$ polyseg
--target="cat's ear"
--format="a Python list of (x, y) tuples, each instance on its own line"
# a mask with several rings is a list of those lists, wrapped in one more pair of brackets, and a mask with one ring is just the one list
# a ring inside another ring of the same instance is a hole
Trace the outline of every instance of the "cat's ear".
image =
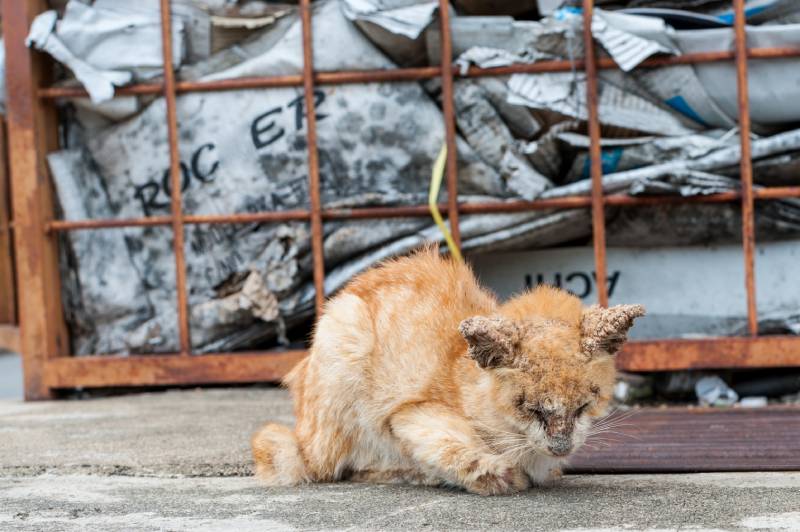
[(475, 360), (481, 367), (486, 368), (509, 366), (513, 360), (521, 338), (521, 332), (518, 326), (511, 320), (501, 317), (493, 317), (475, 316), (462, 321), (459, 327), (460, 332), (467, 342), (469, 356)]
[(581, 344), (582, 350), (587, 356), (591, 357), (604, 352), (614, 355), (620, 350), (627, 338), (627, 332), (632, 326), (635, 318), (646, 315), (643, 305), (621, 305), (605, 308), (595, 305), (584, 309), (581, 327)]

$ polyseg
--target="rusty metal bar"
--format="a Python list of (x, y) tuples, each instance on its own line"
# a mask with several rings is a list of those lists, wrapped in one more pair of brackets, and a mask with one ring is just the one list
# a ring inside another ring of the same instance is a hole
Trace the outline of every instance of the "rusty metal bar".
[[(448, 191), (447, 211), (449, 226), (455, 245), (460, 248), (461, 242), (459, 219), (458, 192), (458, 159), (456, 139), (453, 76), (453, 69), (441, 68), (442, 97), (442, 107), (445, 130), (445, 144), (447, 148), (446, 171), (447, 193)], [(441, 37), (440, 61), (442, 65), (449, 64), (452, 60), (452, 39), (450, 21), (449, 4), (448, 0), (439, 0), (439, 13)]]
[(49, 361), (45, 367), (45, 381), (49, 388), (145, 386), (192, 385), (202, 384), (272, 382), (279, 382), (307, 353), (301, 350), (293, 351), (254, 353), (230, 353), (199, 355), (188, 357), (177, 354), (167, 355), (64, 357)]
[(14, 257), (13, 255), (11, 210), (9, 177), (7, 161), (5, 120), (0, 117), (0, 324), (16, 324), (16, 295), (15, 276), (13, 264)]
[(26, 400), (51, 398), (51, 391), (44, 381), (44, 364), (50, 359), (68, 354), (69, 343), (61, 299), (61, 289), (56, 238), (45, 234), (45, 227), (54, 215), (53, 191), (49, 180), (45, 157), (49, 150), (57, 149), (57, 118), (52, 106), (45, 106), (35, 95), (39, 87), (50, 82), (51, 65), (43, 54), (33, 53), (25, 47), (26, 34), (34, 17), (47, 7), (45, 0), (2, 0), (3, 14), (2, 20), (6, 57), (7, 118), (14, 230), (16, 273), (20, 291), (18, 314), (20, 325), (19, 346), (22, 356)]
[[(329, 72), (315, 72), (313, 79), (315, 85), (329, 85), (376, 82), (405, 81), (416, 81), (440, 77), (443, 70), (439, 67), (412, 68)], [(252, 77), (207, 81), (176, 81), (176, 89), (178, 93), (303, 86), (303, 75), (283, 75), (285, 76)], [(461, 78), (500, 76), (521, 73), (567, 72), (586, 67), (583, 59), (571, 60), (556, 60), (489, 68), (471, 67), (464, 73), (455, 65), (451, 66), (452, 76)], [(735, 53), (731, 51), (693, 53), (676, 56), (654, 57), (641, 62), (636, 68), (655, 68), (668, 66), (719, 62), (735, 60)], [(748, 57), (752, 59), (800, 58), (800, 49), (784, 47), (749, 48)], [(38, 90), (38, 96), (47, 99), (88, 97), (88, 93), (82, 87), (46, 87)], [(143, 83), (115, 89), (116, 96), (158, 94), (164, 91), (162, 83)], [(597, 58), (597, 68), (601, 70), (612, 70), (620, 68), (610, 57)]]
[(603, 174), (602, 164), (600, 123), (598, 109), (598, 98), (597, 69), (591, 23), (593, 11), (593, 0), (583, 0), (583, 33), (585, 56), (586, 90), (588, 119), (587, 123), (590, 141), (589, 151), (590, 155), (590, 165), (592, 185), (591, 196), (593, 239), (596, 283), (598, 296), (598, 303), (602, 306), (608, 306), (606, 246), (605, 223), (604, 210), (605, 210), (602, 178)]
[[(62, 357), (48, 360), (43, 371), (46, 385), (51, 388), (170, 385), (177, 385), (279, 381), (307, 351), (292, 351), (252, 353), (218, 353), (183, 357), (176, 354), (160, 355)], [(768, 367), (788, 367), (797, 365), (797, 354), (800, 349), (800, 336), (764, 336), (640, 341), (630, 341), (617, 356), (617, 368), (629, 371), (669, 371), (683, 369), (698, 369)]]
[(54, 220), (48, 223), (46, 227), (46, 232), (60, 232), (73, 230), (90, 229), (99, 229), (154, 226), (162, 226), (171, 225), (173, 220), (173, 216), (152, 216), (150, 217), (111, 219), (98, 219), (76, 220), (72, 221), (68, 220)]
[(756, 301), (754, 263), (755, 239), (753, 176), (750, 136), (751, 130), (749, 103), (746, 32), (745, 33), (746, 18), (744, 7), (744, 0), (734, 0), (734, 22), (739, 122), (741, 145), (740, 168), (742, 199), (742, 239), (744, 255), (745, 281), (747, 300), (748, 331), (751, 336), (758, 335), (758, 322)]
[(176, 270), (177, 311), (179, 335), (179, 348), (182, 355), (189, 356), (191, 349), (189, 323), (184, 238), (184, 228), (182, 214), (182, 176), (180, 166), (179, 143), (176, 103), (175, 78), (172, 56), (172, 42), (170, 0), (160, 0), (161, 29), (164, 75), (164, 95), (166, 103), (168, 136), (170, 161), (171, 195), (171, 223), (173, 235), (173, 247)]
[(781, 199), (800, 198), (800, 186), (788, 186), (784, 187), (772, 187), (756, 189), (753, 190), (753, 195), (755, 200), (774, 199)]
[(324, 258), (323, 229), (321, 212), (320, 181), (317, 140), (316, 117), (313, 74), (314, 73), (313, 56), (312, 14), (310, 0), (300, 0), (300, 10), (302, 26), (303, 66), (303, 84), (307, 133), (309, 183), (311, 239), (313, 266), (313, 279), (315, 290), (315, 304), (317, 316), (321, 316), (324, 306), (325, 299), (324, 284)]
[[(529, 201), (522, 200), (487, 202), (475, 202), (459, 204), (459, 211), (463, 214), (488, 214), (522, 212), (553, 209), (563, 209), (591, 207), (593, 199), (589, 196), (569, 196), (561, 198), (541, 199)], [(626, 207), (694, 203), (724, 203), (741, 200), (742, 195), (737, 190), (723, 193), (685, 197), (681, 196), (630, 196), (623, 194), (615, 194), (604, 197), (604, 203), (608, 206)], [(310, 221), (311, 213), (307, 210), (290, 210), (224, 215), (184, 215), (183, 220), (186, 225), (256, 223), (290, 221)], [(427, 205), (322, 209), (321, 214), (323, 220), (371, 219), (414, 217), (427, 217), (431, 215)], [(150, 226), (166, 226), (172, 223), (172, 216), (154, 216), (140, 218), (81, 220), (55, 220), (46, 224), (47, 232)], [(755, 200), (767, 200), (800, 198), (800, 187), (774, 187), (754, 190)], [(438, 208), (442, 211), (447, 210), (448, 204), (440, 203)]]
[(616, 363), (619, 369), (635, 372), (650, 371), (669, 371), (694, 369), (798, 367), (798, 353), (800, 353), (800, 336), (775, 336), (720, 337), (693, 339), (666, 339), (628, 342), (617, 356)]

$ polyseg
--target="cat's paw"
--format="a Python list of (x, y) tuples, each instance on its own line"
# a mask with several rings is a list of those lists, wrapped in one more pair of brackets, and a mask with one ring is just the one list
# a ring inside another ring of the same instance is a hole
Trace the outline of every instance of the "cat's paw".
[(514, 493), (525, 490), (530, 486), (528, 477), (521, 468), (505, 460), (492, 456), (477, 460), (471, 464), (470, 471), (465, 486), (467, 491), (481, 495), (498, 495)]
[(543, 476), (535, 481), (537, 485), (545, 487), (549, 487), (554, 485), (562, 479), (563, 475), (561, 468), (556, 466), (551, 469)]
[(555, 460), (545, 457), (536, 457), (535, 461), (525, 466), (531, 481), (532, 485), (546, 487), (556, 484), (562, 477), (562, 460)]

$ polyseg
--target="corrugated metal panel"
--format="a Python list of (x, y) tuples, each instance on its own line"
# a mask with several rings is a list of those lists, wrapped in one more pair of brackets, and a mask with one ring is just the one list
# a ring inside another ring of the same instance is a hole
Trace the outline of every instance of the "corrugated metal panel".
[(757, 409), (645, 408), (630, 414), (611, 416), (624, 419), (612, 431), (589, 439), (586, 445), (571, 462), (571, 471), (596, 473), (733, 471), (800, 470), (800, 405), (794, 406), (773, 406)]

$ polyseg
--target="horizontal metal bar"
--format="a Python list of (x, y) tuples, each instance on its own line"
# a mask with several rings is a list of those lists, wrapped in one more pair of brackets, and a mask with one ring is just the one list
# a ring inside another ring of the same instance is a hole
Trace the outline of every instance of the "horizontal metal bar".
[(800, 367), (800, 336), (761, 336), (759, 337), (719, 337), (696, 339), (672, 339), (628, 342), (617, 356), (617, 367), (622, 370), (635, 372), (640, 371), (668, 371), (692, 369), (743, 368)]
[(155, 226), (167, 226), (172, 224), (172, 216), (152, 216), (150, 217), (111, 219), (81, 220), (52, 220), (46, 226), (47, 233), (72, 230), (117, 228), (132, 227)]
[[(459, 211), (465, 214), (507, 213), (554, 209), (582, 208), (591, 206), (591, 196), (569, 196), (561, 198), (542, 199), (530, 201), (478, 202), (459, 204)], [(716, 194), (692, 196), (631, 196), (620, 194), (606, 196), (603, 201), (606, 205), (619, 207), (693, 203), (720, 203), (736, 201), (742, 197), (738, 190)], [(244, 213), (225, 215), (183, 215), (184, 224), (226, 224), (295, 221), (306, 221), (310, 219), (310, 210), (292, 210), (255, 213)], [(426, 217), (431, 215), (428, 205), (350, 208), (324, 209), (321, 216), (326, 220), (369, 219), (380, 219), (404, 217)], [(166, 226), (172, 223), (172, 216), (153, 216), (138, 218), (83, 220), (53, 220), (47, 224), (47, 232), (59, 232), (78, 230), (149, 226)], [(766, 200), (800, 198), (800, 187), (775, 187), (754, 190), (755, 199)], [(446, 211), (447, 205), (443, 203), (438, 205), (441, 211)]]
[[(224, 215), (183, 215), (183, 222), (188, 225), (205, 224), (225, 224), (271, 222), (292, 221), (299, 221), (308, 220), (310, 215), (308, 211), (302, 210), (291, 210), (289, 211), (274, 211), (255, 213), (239, 213)], [(166, 226), (172, 223), (171, 215), (134, 218), (114, 219), (80, 220), (73, 221), (63, 220), (53, 220), (47, 226), (47, 232), (60, 232), (74, 230), (90, 230), (126, 227), (157, 226)]]
[(238, 223), (276, 222), (285, 221), (303, 221), (309, 219), (310, 213), (306, 210), (290, 210), (286, 211), (273, 211), (253, 213), (239, 213), (224, 215), (183, 215), (184, 224), (215, 224)]
[[(376, 82), (411, 81), (438, 78), (441, 74), (441, 67), (421, 67), (375, 70), (328, 72), (318, 72), (314, 74), (314, 85), (329, 85)], [(235, 90), (303, 86), (302, 74), (293, 75), (260, 77), (252, 77), (207, 81), (177, 81), (176, 93)], [(535, 73), (562, 72), (584, 69), (584, 60), (578, 59), (573, 61), (557, 60), (490, 68), (470, 67), (465, 73), (458, 65), (451, 65), (453, 76), (470, 78), (508, 75), (518, 73)], [(734, 51), (694, 53), (676, 56), (652, 57), (640, 63), (636, 68), (651, 68), (687, 64), (698, 64), (734, 60)], [(748, 49), (748, 59), (775, 59), (800, 57), (800, 49), (788, 47), (767, 47)], [(38, 96), (44, 99), (69, 98), (88, 98), (88, 93), (82, 87), (47, 87), (39, 89)], [(115, 96), (158, 94), (163, 92), (163, 83), (146, 83), (117, 88)], [(619, 68), (611, 57), (598, 58), (597, 68), (607, 70)]]
[(89, 387), (157, 386), (232, 383), (278, 382), (307, 354), (303, 349), (279, 352), (215, 354), (189, 356), (182, 356), (177, 354), (120, 357), (116, 356), (64, 357), (50, 359), (44, 364), (44, 379), (50, 389)]
[[(175, 385), (264, 382), (279, 381), (307, 352), (303, 350), (254, 353), (219, 353), (187, 357), (174, 354), (161, 355), (60, 357), (49, 360), (45, 367), (45, 381), (50, 388)], [(756, 338), (747, 337), (632, 341), (627, 343), (617, 358), (617, 368), (629, 371), (665, 371), (682, 369), (783, 367), (800, 366), (800, 336), (765, 336)]]
[(800, 186), (788, 186), (784, 187), (771, 187), (755, 189), (753, 191), (755, 199), (783, 199), (800, 198)]

